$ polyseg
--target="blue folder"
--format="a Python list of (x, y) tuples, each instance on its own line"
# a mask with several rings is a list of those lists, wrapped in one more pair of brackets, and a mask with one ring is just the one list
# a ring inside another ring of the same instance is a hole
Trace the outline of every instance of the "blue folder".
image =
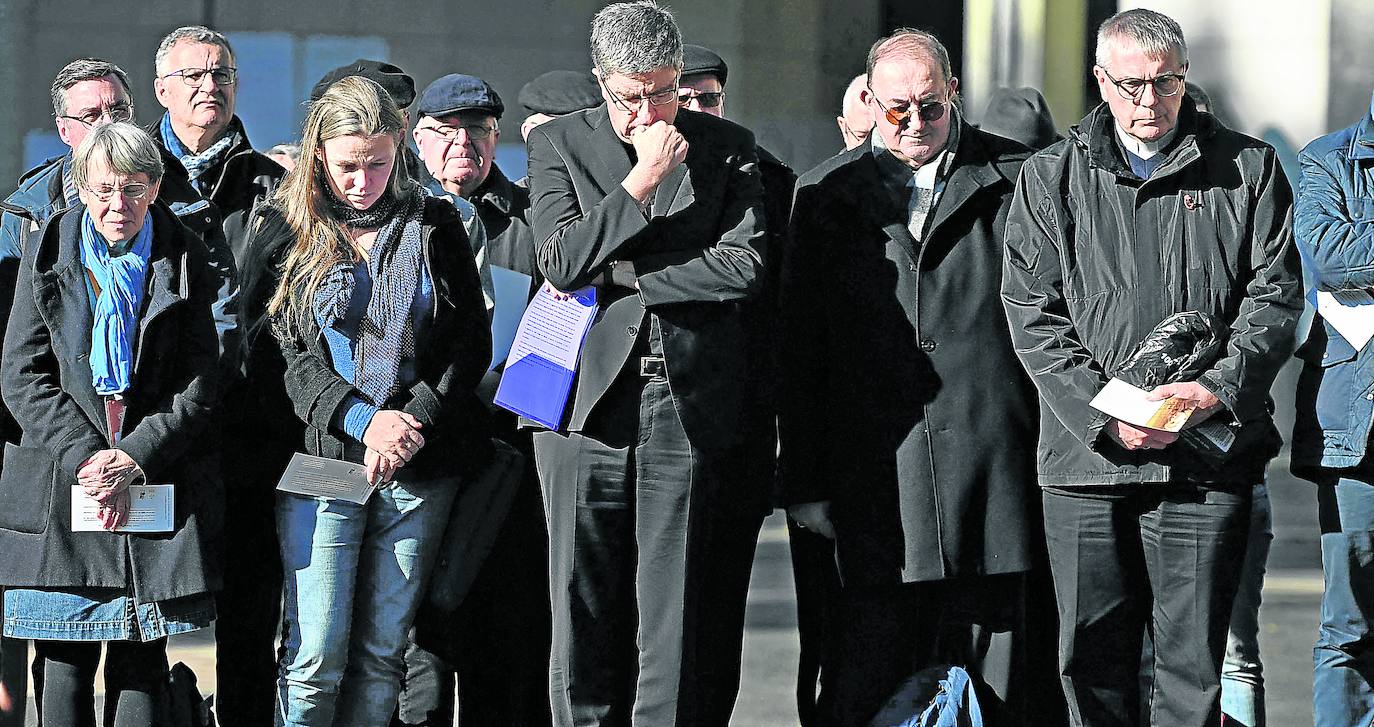
[[(553, 430), (560, 428), (576, 371), (566, 368), (557, 363), (535, 353), (530, 353), (506, 366), (494, 399), (495, 404)], [(575, 299), (584, 306), (595, 307), (595, 288), (585, 288), (574, 294)], [(581, 332), (585, 338), (586, 329)]]

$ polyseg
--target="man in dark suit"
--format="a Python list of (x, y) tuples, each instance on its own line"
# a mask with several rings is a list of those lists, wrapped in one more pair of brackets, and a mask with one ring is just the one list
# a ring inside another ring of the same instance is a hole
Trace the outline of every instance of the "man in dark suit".
[[(752, 133), (721, 119), (678, 109), (678, 76), (683, 63), (680, 34), (669, 12), (648, 1), (607, 5), (592, 22), (592, 56), (607, 105), (548, 121), (529, 136), (532, 219), (541, 272), (562, 291), (597, 285), (601, 313), (586, 337), (565, 427), (535, 434), (535, 451), (550, 527), (554, 640), (550, 685), (555, 725), (727, 725), (739, 684), (701, 643), (717, 618), (743, 608), (753, 553), (730, 530), (751, 521), (756, 532), (768, 494), (767, 483), (752, 483), (761, 492), (741, 491), (740, 479), (729, 475), (742, 454), (736, 433), (745, 425), (751, 352), (740, 311), (763, 283), (765, 243), (758, 165)], [(731, 594), (711, 585), (724, 581), (742, 584)]]
[(804, 175), (799, 182), (782, 274), (783, 357), (780, 426), (783, 488), (797, 524), (835, 539), (842, 580), (837, 674), (832, 682), (834, 724), (866, 724), (908, 677), (926, 667), (957, 663), (987, 682), (997, 698), (983, 701), (985, 718), (1018, 712), (1023, 574), (1030, 566), (1033, 537), (1035, 393), (1017, 361), (999, 301), (1004, 220), (1019, 167), (1030, 152), (1020, 145), (978, 131), (961, 120), (947, 52), (934, 36), (905, 28), (873, 45), (867, 65), (868, 99), (878, 123), (868, 143), (841, 153)]

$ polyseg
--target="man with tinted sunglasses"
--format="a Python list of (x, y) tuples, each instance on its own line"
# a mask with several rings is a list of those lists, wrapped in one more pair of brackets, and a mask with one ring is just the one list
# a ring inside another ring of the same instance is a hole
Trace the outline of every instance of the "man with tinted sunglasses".
[[(1221, 668), (1251, 520), (1252, 493), (1280, 446), (1268, 390), (1289, 354), (1303, 301), (1292, 223), (1292, 195), (1273, 148), (1199, 112), (1183, 91), (1189, 57), (1180, 25), (1161, 13), (1137, 8), (1117, 14), (1099, 27), (1093, 72), (1103, 102), (1070, 130), (1069, 137), (1032, 157), (1024, 166), (1007, 220), (1003, 299), (1019, 357), (1034, 381), (1041, 401), (1038, 465), (1048, 553), (1060, 615), (1060, 674), (1075, 726), (1141, 724), (1174, 727), (1215, 727), (1221, 720)], [(1146, 397), (1193, 410), (1182, 434), (1113, 419), (1089, 405), (1137, 345), (1165, 319), (1183, 311), (1207, 316), (1221, 332), (1222, 350), (1186, 380), (1153, 387)], [(1153, 643), (1154, 680), (1147, 699), (1140, 699), (1139, 665), (1145, 632)], [(1205, 420), (1216, 434), (1209, 440), (1188, 429)]]
[(826, 724), (865, 724), (914, 672), (943, 664), (958, 663), (993, 688), (979, 697), (989, 724), (1055, 724), (1057, 720), (1024, 714), (1026, 666), (1022, 660), (1023, 575), (1032, 565), (1035, 397), (1029, 380), (1020, 370), (999, 303), (1003, 224), (1019, 169), (1030, 150), (963, 123), (948, 53), (938, 39), (922, 30), (902, 29), (874, 44), (867, 60), (866, 97), (877, 123), (867, 143), (841, 153), (800, 178), (781, 278), (782, 355), (780, 408), (781, 478), (789, 513), (798, 526), (830, 538), (843, 583), (834, 620), (839, 651), (823, 697)]

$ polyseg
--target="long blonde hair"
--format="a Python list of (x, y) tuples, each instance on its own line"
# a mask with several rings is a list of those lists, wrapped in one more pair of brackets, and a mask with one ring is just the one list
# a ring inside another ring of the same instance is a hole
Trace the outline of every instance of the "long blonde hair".
[(404, 119), (387, 92), (375, 82), (362, 77), (351, 76), (334, 83), (311, 106), (305, 122), (299, 161), (275, 192), (272, 203), (281, 211), (296, 238), (287, 253), (280, 282), (268, 305), (268, 314), (279, 318), (284, 311), (288, 328), (293, 328), (312, 313), (312, 300), (327, 272), (341, 262), (356, 261), (362, 253), (330, 211), (325, 196), (328, 192), (327, 173), (318, 155), (326, 141), (343, 136), (361, 136), (392, 135), (397, 141), (397, 153), (388, 183), (387, 193), (400, 200), (413, 184), (406, 173), (401, 139), (404, 132)]

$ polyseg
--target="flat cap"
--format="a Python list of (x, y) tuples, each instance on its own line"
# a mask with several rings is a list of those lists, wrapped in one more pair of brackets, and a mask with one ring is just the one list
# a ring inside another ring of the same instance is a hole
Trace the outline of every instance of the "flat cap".
[(728, 70), (726, 62), (717, 54), (713, 51), (700, 45), (684, 44), (683, 48), (684, 66), (681, 73), (683, 77), (702, 74), (711, 74), (716, 76), (722, 87), (726, 85)]
[(566, 70), (554, 70), (542, 74), (524, 85), (518, 95), (518, 102), (530, 112), (559, 116), (595, 107), (603, 102), (599, 85), (591, 73)]
[(310, 97), (311, 102), (318, 100), (333, 83), (350, 76), (362, 76), (379, 84), (391, 97), (394, 103), (401, 109), (408, 108), (415, 98), (415, 81), (398, 66), (385, 62), (367, 59), (358, 59), (348, 64), (332, 70), (325, 74), (313, 88)]
[(487, 112), (499, 119), (504, 111), (504, 104), (493, 87), (481, 79), (465, 74), (454, 73), (440, 77), (428, 85), (420, 95), (418, 109), (420, 116), (441, 116), (461, 111), (476, 110)]

